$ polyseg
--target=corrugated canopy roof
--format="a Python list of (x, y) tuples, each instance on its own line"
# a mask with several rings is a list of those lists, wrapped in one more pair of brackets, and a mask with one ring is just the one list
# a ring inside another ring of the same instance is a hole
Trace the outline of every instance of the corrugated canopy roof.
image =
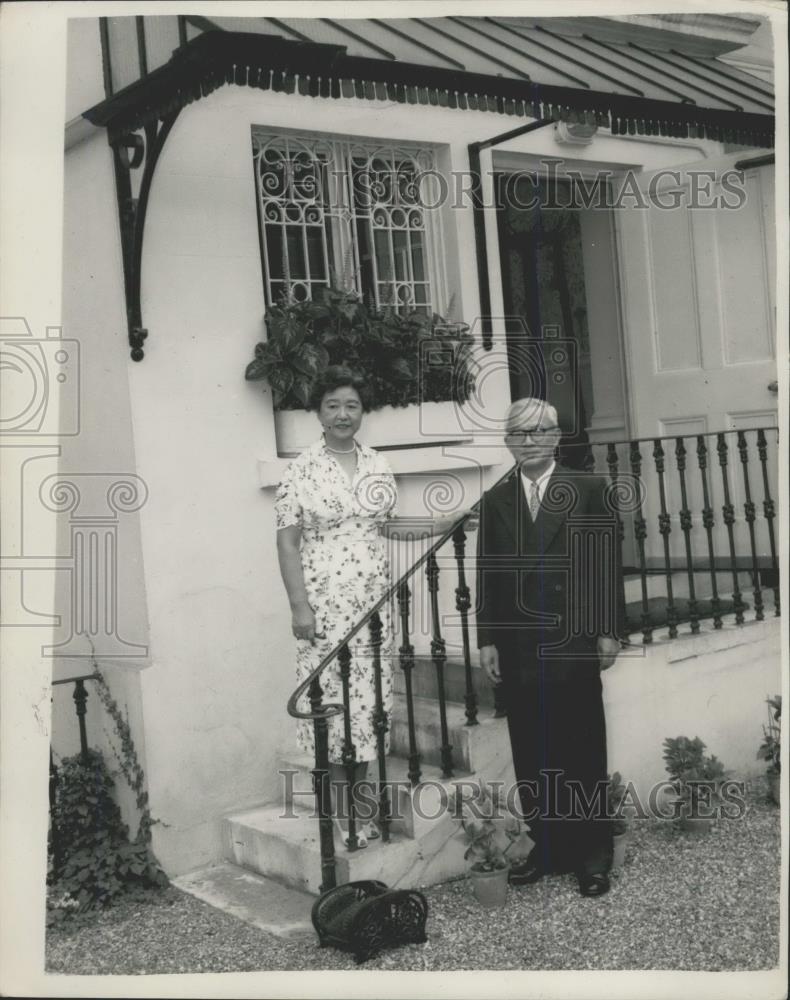
[(772, 114), (775, 108), (771, 85), (716, 58), (701, 55), (698, 40), (677, 34), (648, 33), (648, 41), (627, 40), (640, 35), (630, 25), (614, 24), (602, 18), (524, 18), (451, 16), (438, 18), (383, 19), (293, 18), (190, 18), (200, 28), (251, 32), (345, 47), (349, 55), (435, 67), (550, 85), (694, 104), (704, 107)]
[(587, 122), (612, 129), (612, 133), (695, 137), (772, 148), (774, 140), (773, 95), (770, 84), (716, 58), (698, 37), (685, 39), (681, 31), (651, 32), (602, 18), (532, 18), (458, 17), (394, 19), (207, 18), (187, 16), (189, 42), (176, 50), (169, 61), (84, 114), (94, 124), (107, 125), (116, 137), (165, 115), (227, 83), (326, 98), (354, 98), (477, 110), (524, 117)]

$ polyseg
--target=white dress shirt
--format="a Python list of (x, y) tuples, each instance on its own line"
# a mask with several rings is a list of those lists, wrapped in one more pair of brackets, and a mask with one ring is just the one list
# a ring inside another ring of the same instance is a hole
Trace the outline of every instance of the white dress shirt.
[(545, 492), (548, 482), (556, 467), (556, 462), (552, 461), (549, 467), (537, 480), (533, 480), (526, 475), (522, 470), (521, 477), (527, 503), (527, 508), (529, 512), (529, 506), (531, 487), (533, 482), (537, 483), (539, 503), (542, 503)]

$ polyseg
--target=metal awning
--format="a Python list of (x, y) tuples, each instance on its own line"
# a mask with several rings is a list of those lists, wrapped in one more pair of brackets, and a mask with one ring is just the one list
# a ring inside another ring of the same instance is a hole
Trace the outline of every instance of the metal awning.
[[(613, 134), (637, 134), (705, 138), (766, 148), (774, 146), (773, 92), (769, 84), (722, 61), (676, 47), (648, 48), (632, 40), (614, 39), (584, 23), (574, 29), (573, 19), (462, 17), (395, 19), (331, 19), (223, 18), (212, 21), (192, 16), (189, 21), (200, 33), (174, 52), (170, 61), (84, 114), (93, 124), (108, 125), (113, 133), (133, 130), (228, 83), (327, 98), (354, 98), (478, 110), (516, 116), (587, 122), (611, 129)], [(245, 31), (224, 30), (241, 24)]]

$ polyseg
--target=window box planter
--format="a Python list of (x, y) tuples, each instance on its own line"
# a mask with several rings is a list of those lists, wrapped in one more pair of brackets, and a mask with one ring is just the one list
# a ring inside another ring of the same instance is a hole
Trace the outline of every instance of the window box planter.
[[(468, 438), (470, 433), (464, 431), (464, 421), (460, 410), (462, 405), (453, 401), (431, 402), (403, 407), (385, 406), (364, 415), (358, 437), (361, 442), (371, 447), (426, 445)], [(321, 436), (321, 427), (315, 412), (302, 410), (281, 410), (274, 413), (278, 457), (289, 458), (299, 454)]]

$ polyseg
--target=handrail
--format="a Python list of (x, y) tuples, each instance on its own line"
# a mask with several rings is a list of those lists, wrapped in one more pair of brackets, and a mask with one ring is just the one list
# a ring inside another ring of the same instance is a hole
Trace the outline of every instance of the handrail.
[[(292, 717), (304, 719), (314, 719), (318, 717), (315, 713), (302, 713), (295, 708), (296, 702), (328, 664), (334, 659), (342, 648), (350, 642), (377, 611), (384, 606), (402, 585), (408, 579), (426, 562), (430, 555), (443, 545), (454, 533), (476, 510), (480, 502), (479, 499), (465, 515), (461, 517), (432, 544), (398, 580), (387, 589), (382, 597), (325, 657), (309, 676), (296, 690), (288, 701), (287, 710)], [(345, 711), (344, 705), (338, 703), (330, 703), (321, 707), (321, 717), (331, 717)], [(497, 481), (496, 485), (508, 478), (514, 470), (515, 464)]]
[(100, 675), (96, 673), (91, 673), (91, 674), (76, 676), (54, 680), (50, 683), (54, 686), (88, 680), (98, 679)]
[[(345, 706), (341, 703), (329, 703), (321, 706), (320, 712), (302, 712), (296, 709), (296, 703), (340, 651), (345, 646), (356, 636), (378, 610), (383, 607), (400, 588), (455, 532), (478, 509), (482, 497), (472, 505), (469, 511), (440, 536), (400, 578), (388, 588), (378, 601), (336, 645), (292, 694), (287, 703), (288, 715), (298, 719), (314, 720), (318, 718), (329, 718), (345, 712)], [(720, 432), (712, 431), (701, 433), (675, 434), (571, 444), (561, 444), (565, 448), (592, 447), (615, 445), (630, 445), (635, 443), (665, 440), (673, 441), (682, 438), (716, 437), (720, 434), (735, 434), (740, 433), (736, 428)], [(488, 489), (492, 489), (512, 476), (517, 467), (515, 463)], [(779, 431), (778, 425), (743, 429), (747, 432), (768, 431)]]

